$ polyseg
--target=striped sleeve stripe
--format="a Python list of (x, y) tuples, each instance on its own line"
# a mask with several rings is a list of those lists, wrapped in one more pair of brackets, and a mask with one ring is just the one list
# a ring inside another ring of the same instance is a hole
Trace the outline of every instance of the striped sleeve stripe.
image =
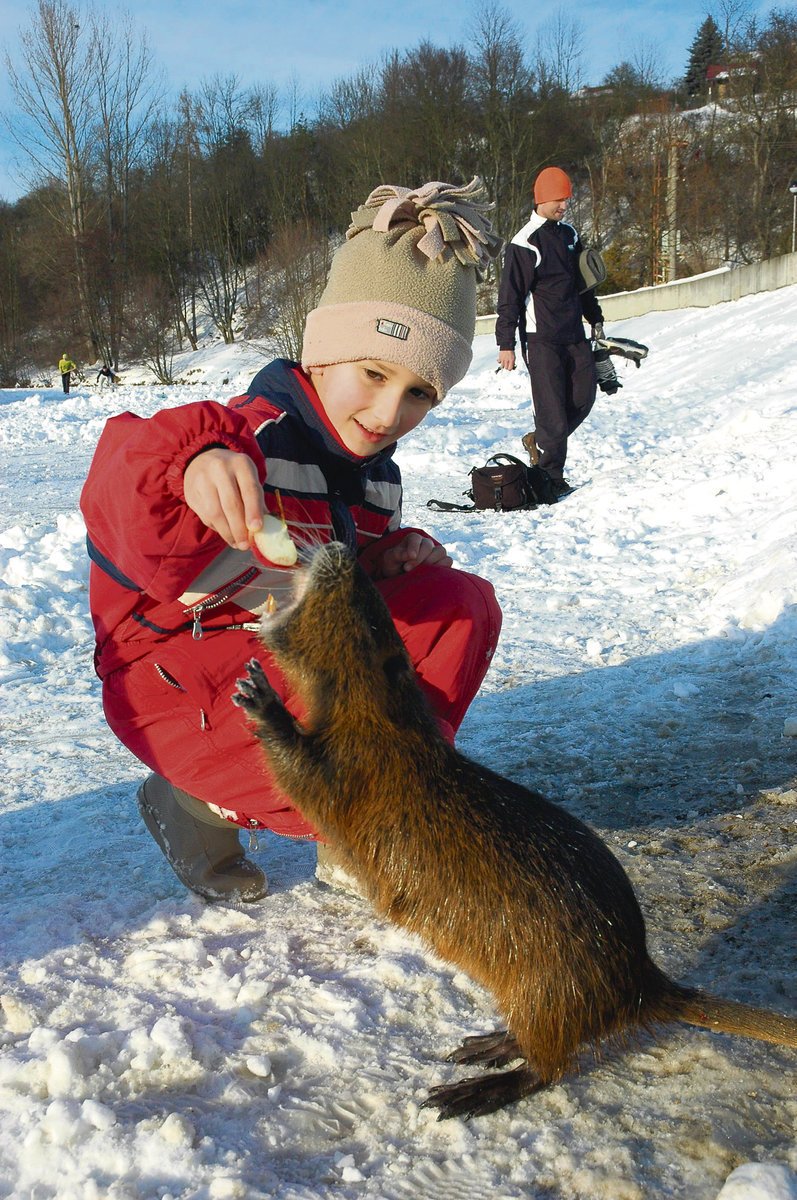
[(368, 479), (365, 483), (365, 506), (376, 509), (382, 513), (392, 513), (400, 507), (402, 492), (400, 484), (384, 479)]
[(283, 491), (327, 497), (327, 482), (321, 469), (315, 463), (302, 463), (282, 458), (266, 457), (266, 484), (272, 489), (278, 488)]

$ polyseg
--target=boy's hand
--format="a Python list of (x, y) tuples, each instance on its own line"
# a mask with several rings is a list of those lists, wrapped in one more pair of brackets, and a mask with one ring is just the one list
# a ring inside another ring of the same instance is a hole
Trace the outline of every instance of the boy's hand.
[(421, 564), (451, 566), (453, 561), (444, 548), (438, 545), (430, 539), (416, 532), (410, 532), (405, 538), (389, 547), (382, 556), (380, 564), (380, 571), (383, 578), (391, 578), (412, 570)]
[(248, 455), (219, 447), (213, 447), (198, 454), (188, 465), (183, 475), (183, 492), (186, 503), (205, 525), (216, 532), (232, 547), (241, 550), (249, 549), (249, 532), (262, 526), (265, 511), (263, 491), (255, 464)]
[(514, 350), (500, 350), (498, 354), (497, 360), (499, 364), (499, 369), (502, 369), (511, 371), (515, 369), (516, 361)]

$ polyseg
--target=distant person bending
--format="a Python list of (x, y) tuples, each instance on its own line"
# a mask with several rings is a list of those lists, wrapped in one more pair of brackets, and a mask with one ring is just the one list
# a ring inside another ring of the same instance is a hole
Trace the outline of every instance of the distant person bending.
[(523, 444), (549, 478), (552, 503), (573, 490), (564, 477), (568, 438), (589, 414), (596, 397), (596, 375), (591, 345), (585, 333), (584, 319), (591, 324), (593, 338), (603, 334), (603, 313), (592, 291), (580, 292), (581, 282), (577, 266), (582, 246), (575, 228), (562, 220), (573, 188), (567, 174), (555, 166), (543, 169), (534, 183), (534, 210), (530, 220), (507, 245), (498, 296), (496, 338), (499, 349), (498, 362), (503, 369), (514, 370), (516, 332), (530, 374), (535, 430), (523, 437)]
[(416, 190), (381, 186), (356, 210), (344, 244), (335, 252), (325, 292), (306, 322), (300, 363), (279, 359), (260, 369), (246, 391), (226, 404), (201, 400), (143, 418), (126, 412), (106, 422), (81, 498), (91, 559), (90, 601), (97, 639), (95, 666), (102, 681), (105, 715), (116, 737), (152, 771), (138, 791), (139, 808), (150, 832), (184, 885), (208, 899), (257, 900), (266, 893), (265, 875), (241, 850), (240, 828), (315, 840), (317, 835), (272, 779), (253, 731), (230, 699), (249, 659), (256, 657), (291, 713), (301, 718), (298, 704), (257, 635), (260, 616), (290, 595), (292, 575), (254, 552), (249, 541), (267, 513), (283, 519), (299, 548), (337, 539), (352, 548), (385, 600), (430, 704), (451, 741), (485, 674), (500, 630), (501, 614), (490, 582), (454, 568), (445, 547), (422, 530), (401, 526), (401, 475), (393, 457), (398, 440), (415, 428), (465, 374), (472, 359), (477, 275), (499, 247), (488, 222), (480, 181), (464, 187), (431, 182)]
[(65, 351), (59, 362), (58, 367), (61, 374), (62, 382), (62, 387), (65, 394), (69, 394), (70, 388), (70, 381), (71, 371), (76, 370), (76, 365), (66, 353)]
[(109, 383), (114, 384), (118, 382), (118, 377), (112, 370), (108, 364), (103, 363), (102, 367), (97, 374), (96, 383), (99, 384), (102, 379), (107, 380)]

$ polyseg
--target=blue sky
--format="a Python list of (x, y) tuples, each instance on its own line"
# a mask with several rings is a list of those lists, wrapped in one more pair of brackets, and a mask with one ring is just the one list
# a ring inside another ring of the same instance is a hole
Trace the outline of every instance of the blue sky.
[[(314, 98), (328, 83), (380, 58), (385, 50), (411, 48), (424, 39), (443, 46), (467, 42), (468, 28), (477, 2), (429, 4), (427, 0), (403, 0), (395, 4), (380, 4), (367, 0), (179, 0), (134, 0), (127, 8), (137, 25), (148, 33), (150, 44), (174, 94), (215, 74), (237, 73), (244, 83), (271, 83), (287, 91), (295, 80), (310, 109)], [(654, 55), (666, 80), (683, 71), (693, 36), (712, 4), (698, 0), (644, 0), (638, 3), (600, 0), (576, 7), (531, 5), (527, 0), (504, 0), (502, 8), (514, 17), (532, 53), (540, 27), (558, 11), (579, 24), (583, 31), (585, 83), (596, 83), (617, 63), (641, 53)], [(12, 200), (28, 189), (15, 163), (18, 154), (4, 128), (0, 128), (0, 198)], [(0, 42), (13, 61), (18, 60), (19, 30), (29, 25), (32, 8), (8, 4), (0, 11)], [(7, 115), (13, 112), (13, 97), (4, 70), (0, 69), (0, 112)], [(772, 5), (749, 0), (751, 12), (765, 13)], [(120, 6), (98, 2), (93, 6), (116, 14)]]

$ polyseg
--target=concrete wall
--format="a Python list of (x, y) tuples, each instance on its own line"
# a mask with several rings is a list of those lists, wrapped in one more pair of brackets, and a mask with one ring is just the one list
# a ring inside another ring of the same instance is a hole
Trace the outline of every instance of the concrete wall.
[[(792, 284), (797, 284), (797, 253), (792, 253), (758, 263), (731, 269), (723, 269), (667, 284), (643, 288), (630, 292), (601, 295), (599, 299), (607, 323), (642, 315), (646, 312), (691, 307), (703, 307), (738, 299), (745, 295), (772, 290)], [(493, 315), (477, 318), (476, 334), (494, 333), (495, 319)]]

